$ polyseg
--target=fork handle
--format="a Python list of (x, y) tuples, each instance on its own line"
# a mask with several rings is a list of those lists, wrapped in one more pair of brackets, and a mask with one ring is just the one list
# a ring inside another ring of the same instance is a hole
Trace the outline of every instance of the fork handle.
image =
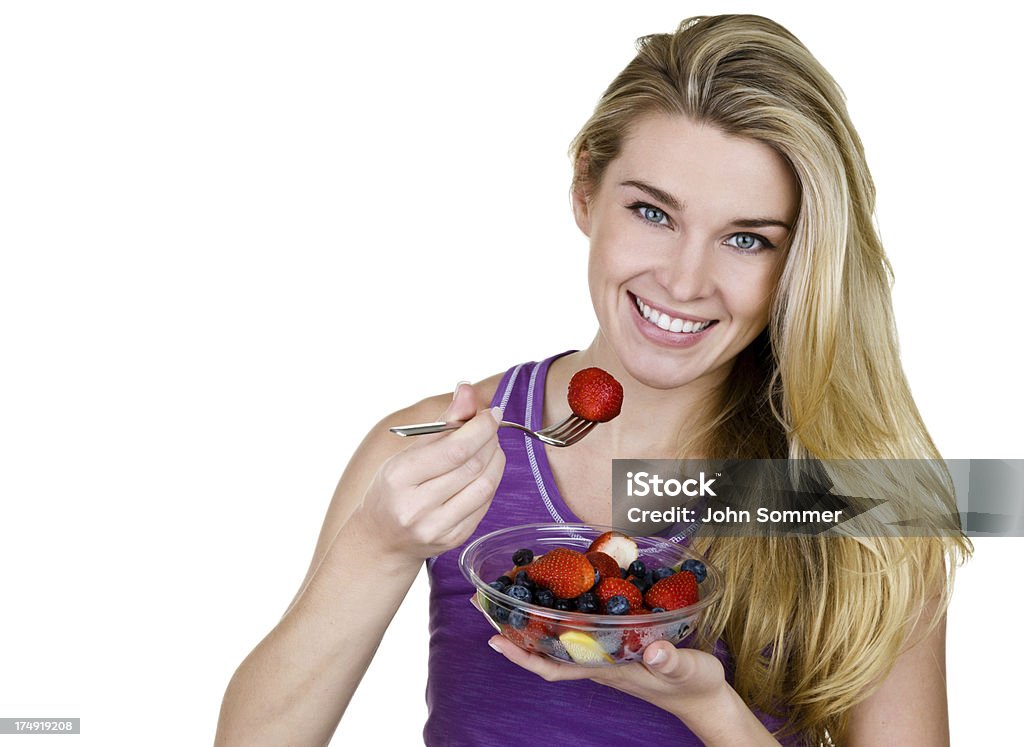
[[(400, 436), (416, 436), (444, 432), (458, 429), (468, 421), (437, 421), (435, 422), (402, 426), (397, 426), (389, 428), (390, 432), (394, 433)], [(536, 435), (532, 431), (517, 423), (506, 421), (499, 421), (499, 427), (511, 427), (527, 433), (532, 436)]]
[(444, 432), (458, 429), (468, 421), (437, 421), (435, 422), (402, 426), (391, 427), (389, 431), (400, 436), (416, 436)]

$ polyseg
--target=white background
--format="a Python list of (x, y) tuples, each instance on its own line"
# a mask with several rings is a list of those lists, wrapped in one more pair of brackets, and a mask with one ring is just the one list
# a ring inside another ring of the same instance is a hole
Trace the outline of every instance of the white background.
[[(0, 11), (0, 606), (0, 717), (81, 717), (83, 736), (40, 738), (64, 745), (205, 744), (212, 742), (222, 692), (236, 666), (279, 619), (306, 571), (328, 499), (350, 453), (371, 425), (391, 410), (518, 363), (587, 344), (596, 328), (585, 284), (586, 244), (571, 222), (567, 144), (643, 33), (667, 31), (688, 14), (751, 10), (733, 3), (395, 3), (173, 2), (39, 2), (6, 2)], [(1019, 379), (1021, 146), (1016, 116), (1017, 20), (978, 2), (964, 15), (888, 2), (838, 10), (816, 3), (760, 2), (756, 11), (780, 21), (805, 42), (844, 87), (878, 185), (880, 226), (897, 278), (894, 292), (905, 366), (921, 411), (945, 457), (1024, 457)], [(953, 744), (987, 744), (1015, 732), (1021, 651), (1015, 594), (1023, 541), (989, 538), (962, 572), (949, 619), (949, 688)], [(396, 619), (337, 734), (336, 743), (416, 744), (425, 714), (426, 590), (421, 578)]]

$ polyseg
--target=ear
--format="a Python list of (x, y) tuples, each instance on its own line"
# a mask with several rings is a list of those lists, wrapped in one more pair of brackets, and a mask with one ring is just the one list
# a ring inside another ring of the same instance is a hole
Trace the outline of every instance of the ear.
[(591, 228), (590, 215), (589, 195), (586, 186), (589, 182), (588, 178), (588, 158), (585, 151), (578, 157), (574, 170), (574, 175), (571, 198), (575, 222), (585, 236), (589, 237)]

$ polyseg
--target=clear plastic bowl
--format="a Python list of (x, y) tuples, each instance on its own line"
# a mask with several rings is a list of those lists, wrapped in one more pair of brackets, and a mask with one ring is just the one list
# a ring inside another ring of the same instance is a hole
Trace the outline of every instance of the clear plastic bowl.
[(558, 610), (520, 601), (494, 589), (488, 585), (513, 568), (512, 556), (519, 549), (530, 548), (537, 557), (558, 546), (585, 552), (593, 540), (612, 528), (598, 525), (549, 523), (516, 526), (495, 531), (479, 538), (464, 549), (459, 561), (462, 572), (476, 589), (476, 601), (495, 629), (522, 648), (559, 660), (592, 666), (606, 666), (639, 660), (647, 646), (658, 640), (667, 640), (676, 645), (689, 635), (698, 616), (721, 596), (722, 577), (720, 572), (697, 552), (659, 537), (632, 537), (648, 570), (660, 566), (677, 568), (686, 559), (701, 560), (707, 571), (706, 578), (698, 586), (700, 601), (687, 607), (656, 613), (623, 615), (593, 614)]

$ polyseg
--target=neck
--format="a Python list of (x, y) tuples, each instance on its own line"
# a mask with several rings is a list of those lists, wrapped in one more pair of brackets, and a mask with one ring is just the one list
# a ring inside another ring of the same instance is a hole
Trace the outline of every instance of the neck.
[(707, 403), (716, 393), (727, 375), (727, 371), (715, 376), (706, 376), (672, 389), (658, 389), (640, 382), (629, 373), (599, 332), (589, 347), (577, 353), (555, 360), (548, 374), (545, 402), (546, 418), (552, 418), (565, 409), (564, 398), (569, 380), (576, 371), (592, 366), (606, 370), (622, 384), (624, 392), (622, 412), (612, 421), (602, 424), (581, 443), (619, 458), (677, 458), (680, 444), (686, 435), (701, 424)]

